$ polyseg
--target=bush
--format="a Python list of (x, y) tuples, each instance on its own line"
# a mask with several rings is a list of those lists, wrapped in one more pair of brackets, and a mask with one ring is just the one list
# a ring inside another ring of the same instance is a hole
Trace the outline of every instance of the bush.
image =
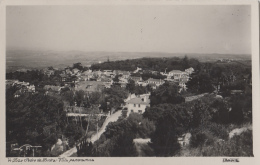
[(207, 129), (216, 137), (220, 138), (221, 139), (225, 139), (223, 140), (227, 139), (229, 134), (228, 133), (228, 129), (226, 125), (224, 125), (213, 123), (208, 123), (207, 125)]
[(192, 135), (190, 143), (191, 147), (195, 147), (193, 148), (200, 147), (210, 145), (211, 145), (215, 142), (213, 141), (216, 140), (212, 134), (212, 133), (206, 130), (201, 130), (195, 133), (192, 133)]
[[(249, 130), (239, 135), (237, 135), (233, 137), (233, 138), (226, 141), (220, 142), (215, 142), (210, 145), (205, 145), (200, 147), (192, 148), (189, 149), (190, 156), (226, 156), (235, 157), (242, 156), (249, 157), (254, 156), (253, 153), (253, 149), (252, 132), (253, 131)], [(204, 137), (206, 136), (201, 136)]]

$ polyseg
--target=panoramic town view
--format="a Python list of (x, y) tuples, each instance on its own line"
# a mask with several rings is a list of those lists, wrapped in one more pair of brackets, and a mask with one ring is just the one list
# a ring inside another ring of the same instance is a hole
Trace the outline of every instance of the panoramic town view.
[(228, 6), (21, 6), (8, 6), (6, 12), (6, 92), (6, 157), (199, 157), (222, 156), (253, 157), (252, 118), (252, 76), (250, 6)]

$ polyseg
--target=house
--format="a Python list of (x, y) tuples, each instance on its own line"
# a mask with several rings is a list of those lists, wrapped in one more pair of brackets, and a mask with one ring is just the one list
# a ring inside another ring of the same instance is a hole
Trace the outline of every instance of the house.
[(114, 75), (118, 75), (119, 74), (119, 70), (113, 70), (113, 73)]
[(182, 90), (186, 90), (187, 89), (186, 84), (187, 83), (189, 79), (187, 78), (181, 78), (179, 81), (179, 86), (180, 86)]
[(64, 82), (71, 82), (72, 80), (70, 76), (65, 74), (60, 74), (61, 81)]
[(91, 75), (92, 74), (92, 70), (86, 70), (88, 71), (84, 71), (81, 75), (88, 76), (86, 75)]
[(120, 82), (120, 87), (122, 88), (126, 88), (127, 84), (127, 83), (122, 82), (121, 84)]
[(23, 82), (25, 81), (21, 82), (17, 80), (16, 82), (15, 80), (13, 85), (17, 85), (22, 87), (23, 86), (29, 86), (29, 82)]
[(72, 74), (71, 70), (68, 68), (66, 68), (65, 71), (65, 73), (70, 75), (71, 74)]
[(119, 82), (118, 82), (122, 88), (125, 88), (128, 82), (128, 79), (127, 79), (120, 77), (119, 78)]
[(7, 80), (5, 81), (6, 85), (8, 85), (13, 86), (15, 81), (19, 81), (17, 80)]
[(144, 113), (146, 108), (150, 106), (150, 98), (149, 100), (150, 92), (149, 94), (145, 94), (137, 96), (133, 95), (130, 95), (128, 99), (125, 100), (126, 106), (128, 111), (127, 116), (131, 113), (137, 113), (142, 114)]
[(230, 90), (230, 93), (233, 95), (239, 94), (243, 94), (244, 93), (243, 90)]
[(97, 92), (103, 91), (102, 90), (104, 87), (105, 89), (105, 84), (103, 82), (99, 81), (100, 82), (96, 81), (84, 81), (77, 83), (75, 86), (75, 90), (77, 91), (82, 90), (88, 93)]
[(73, 70), (72, 68), (72, 73), (76, 75), (76, 74), (80, 72), (80, 70), (76, 68), (74, 68)]
[(142, 68), (136, 67), (138, 68), (134, 71), (132, 72), (135, 73), (136, 73), (142, 70)]
[(159, 71), (151, 71), (152, 74), (157, 75), (159, 74)]
[(21, 96), (22, 94), (21, 90), (22, 89), (18, 90), (14, 93), (14, 97), (17, 98)]
[(34, 93), (35, 91), (35, 86), (33, 85), (29, 85), (28, 87), (27, 85), (28, 92), (30, 92)]
[(164, 72), (160, 72), (160, 74), (164, 76), (168, 76), (168, 74)]
[(190, 76), (194, 71), (195, 70), (191, 67), (187, 69), (185, 69), (185, 72), (189, 74)]
[(142, 77), (138, 77), (132, 76), (131, 75), (130, 79), (133, 80), (137, 85), (138, 83), (143, 81)]
[(61, 87), (60, 86), (46, 85), (44, 86), (44, 90), (49, 91), (55, 92), (59, 93), (61, 89)]
[(152, 85), (150, 84), (155, 84), (157, 87), (163, 84), (165, 82), (163, 80), (159, 79), (148, 78), (150, 79), (146, 80), (146, 83)]
[(95, 78), (101, 77), (102, 73), (100, 70), (98, 71), (94, 71), (92, 72), (92, 76), (93, 80)]
[(157, 88), (156, 84), (147, 84), (153, 89), (157, 89)]
[(178, 79), (183, 78), (189, 75), (185, 72), (178, 70), (173, 70), (169, 72), (167, 78), (168, 79), (172, 79), (172, 77), (176, 80), (180, 80)]
[(89, 77), (84, 75), (85, 76), (80, 76), (79, 79), (81, 81), (88, 81), (89, 79)]
[(184, 134), (180, 137), (177, 139), (179, 144), (180, 144), (181, 148), (182, 147), (189, 145), (191, 137), (192, 136), (191, 133), (188, 133)]
[(128, 71), (118, 71), (118, 75), (122, 75), (123, 78), (128, 79), (130, 76), (130, 72)]
[(112, 70), (104, 70), (103, 73), (104, 74), (107, 76), (111, 76), (113, 74)]
[(113, 85), (113, 80), (110, 78), (108, 78), (104, 77), (106, 78), (101, 78), (101, 82), (103, 82), (106, 88), (111, 88), (112, 83)]
[(44, 74), (48, 76), (49, 77), (52, 75), (54, 75), (54, 70), (47, 70), (43, 72), (45, 73)]

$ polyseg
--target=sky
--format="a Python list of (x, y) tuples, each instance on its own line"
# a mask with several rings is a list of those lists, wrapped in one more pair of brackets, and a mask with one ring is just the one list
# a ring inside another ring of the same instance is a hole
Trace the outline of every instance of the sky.
[(204, 5), (184, 6), (150, 6), (146, 5), (142, 6), (112, 5), (107, 6), (95, 5), (87, 5), (85, 6), (8, 6), (6, 10), (6, 43), (7, 49), (42, 49), (64, 51), (74, 50), (85, 51), (128, 52), (156, 52), (179, 53), (204, 53), (237, 54), (251, 54), (251, 11), (250, 6), (243, 5), (209, 6)]

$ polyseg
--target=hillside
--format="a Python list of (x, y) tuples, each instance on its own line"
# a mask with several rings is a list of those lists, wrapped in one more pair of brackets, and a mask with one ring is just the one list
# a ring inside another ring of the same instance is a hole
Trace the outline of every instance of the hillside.
[(131, 59), (135, 59), (145, 57), (184, 57), (186, 54), (190, 58), (196, 58), (202, 62), (206, 62), (215, 61), (222, 58), (226, 58), (240, 60), (251, 60), (251, 56), (249, 55), (215, 54), (196, 54), (174, 53), (152, 52), (92, 52), (74, 51), (76, 50), (70, 51), (63, 51), (41, 50), (18, 50), (15, 49), (11, 50), (6, 50), (6, 71), (8, 72), (13, 71), (24, 68), (27, 69), (38, 68), (42, 68), (50, 66), (53, 66), (58, 68), (62, 68), (70, 65), (77, 62), (81, 62), (85, 66), (100, 62), (103, 62), (108, 60), (113, 61)]

